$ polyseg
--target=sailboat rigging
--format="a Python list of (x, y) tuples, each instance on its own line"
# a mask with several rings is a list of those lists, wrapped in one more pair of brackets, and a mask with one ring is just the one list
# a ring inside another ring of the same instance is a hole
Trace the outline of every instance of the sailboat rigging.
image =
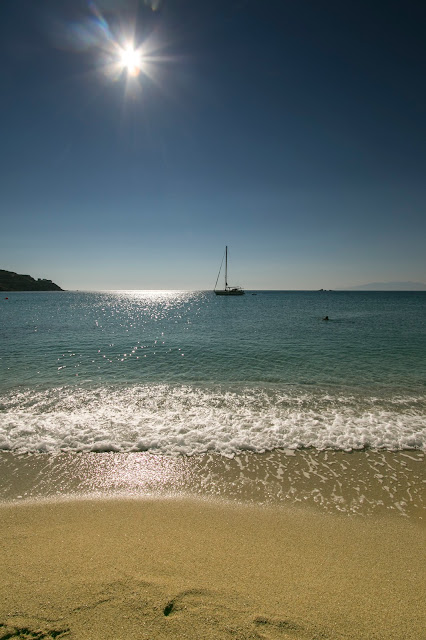
[(223, 263), (223, 259), (220, 267), (215, 286), (214, 291), (216, 295), (234, 295), (232, 296), (240, 295), (244, 295), (244, 290), (239, 286), (229, 286), (227, 281), (228, 259), (228, 248), (226, 245), (225, 252), (225, 284), (224, 289), (216, 289), (217, 284), (219, 279)]

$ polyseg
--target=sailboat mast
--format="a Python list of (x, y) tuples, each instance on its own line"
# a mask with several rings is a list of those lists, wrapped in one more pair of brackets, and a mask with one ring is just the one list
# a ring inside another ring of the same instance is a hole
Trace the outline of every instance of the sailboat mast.
[[(225, 246), (225, 255), (222, 255), (222, 259), (219, 271), (217, 277), (214, 289), (214, 293), (217, 295), (233, 296), (237, 296), (244, 295), (244, 290), (239, 286), (229, 286), (227, 281), (228, 273), (227, 274), (228, 266), (228, 246)], [(218, 283), (221, 275), (223, 264), (225, 258), (225, 271), (224, 276), (225, 280), (224, 285), (224, 289), (216, 289)]]

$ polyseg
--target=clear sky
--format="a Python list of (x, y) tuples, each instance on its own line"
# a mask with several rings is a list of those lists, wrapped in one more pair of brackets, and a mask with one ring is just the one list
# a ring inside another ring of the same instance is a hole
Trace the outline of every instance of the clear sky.
[[(212, 289), (226, 243), (230, 246), (230, 283), (253, 289), (317, 289), (386, 281), (426, 281), (426, 4), (417, 1), (312, 0), (4, 0), (0, 4), (0, 106), (1, 124), (0, 167), (0, 268), (50, 278), (66, 289)], [(121, 53), (129, 47), (140, 51), (140, 57), (127, 68)]]

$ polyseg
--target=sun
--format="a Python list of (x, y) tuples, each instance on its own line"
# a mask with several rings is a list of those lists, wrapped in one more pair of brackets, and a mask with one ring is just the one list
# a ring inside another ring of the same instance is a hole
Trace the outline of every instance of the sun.
[(140, 73), (142, 65), (142, 56), (140, 50), (134, 49), (132, 45), (128, 45), (125, 49), (120, 49), (119, 56), (120, 54), (120, 63), (123, 69), (127, 71), (129, 75), (136, 76)]

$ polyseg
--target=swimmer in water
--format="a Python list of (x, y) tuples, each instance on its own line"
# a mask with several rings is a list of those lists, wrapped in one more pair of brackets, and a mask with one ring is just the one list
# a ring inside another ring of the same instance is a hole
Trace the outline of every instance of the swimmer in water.
[(326, 315), (323, 319), (324, 321), (328, 321), (329, 319), (328, 315), (327, 317)]

